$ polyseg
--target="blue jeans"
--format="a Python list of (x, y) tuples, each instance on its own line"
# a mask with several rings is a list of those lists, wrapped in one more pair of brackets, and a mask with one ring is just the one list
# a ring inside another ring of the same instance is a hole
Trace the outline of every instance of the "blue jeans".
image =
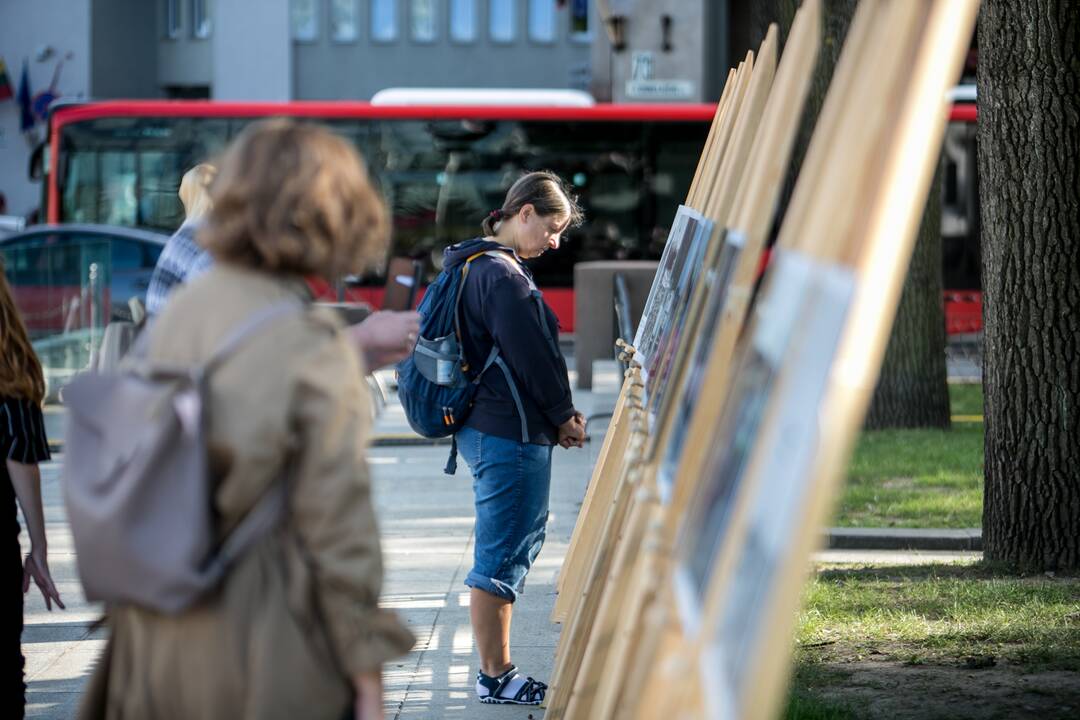
[(553, 446), (529, 444), (496, 436), (467, 427), (457, 433), (458, 449), (472, 470), (476, 512), (474, 566), (465, 579), (466, 585), (514, 602), (523, 589), (525, 578), (543, 544), (546, 534)]

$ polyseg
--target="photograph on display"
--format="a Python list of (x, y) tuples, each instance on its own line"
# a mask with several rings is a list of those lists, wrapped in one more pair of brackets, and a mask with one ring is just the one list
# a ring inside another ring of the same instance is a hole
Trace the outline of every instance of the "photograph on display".
[(677, 580), (679, 604), (688, 627), (697, 627), (717, 554), (728, 531), (734, 499), (743, 481), (751, 455), (763, 430), (762, 423), (774, 394), (777, 378), (806, 311), (814, 310), (807, 302), (814, 263), (796, 253), (781, 252), (776, 255), (776, 265), (763, 288), (747, 336), (751, 340), (741, 351), (736, 367), (731, 394), (728, 398), (698, 492), (690, 508), (679, 543)]
[(803, 312), (784, 357), (781, 382), (777, 385), (775, 422), (764, 428), (758, 440), (764, 460), (749, 506), (746, 530), (726, 541), (738, 545), (734, 576), (738, 581), (725, 584), (715, 635), (702, 661), (711, 684), (719, 683), (736, 711), (746, 708), (738, 690), (746, 685), (747, 660), (760, 645), (762, 633), (770, 620), (764, 614), (769, 605), (768, 599), (787, 553), (794, 551), (793, 534), (800, 525), (796, 514), (805, 505), (823, 435), (819, 419), (854, 288), (854, 273), (843, 267), (814, 265), (810, 270), (811, 280), (803, 295)]
[(724, 303), (735, 267), (743, 245), (741, 234), (730, 230), (725, 233), (720, 256), (716, 268), (708, 270), (704, 279), (706, 291), (706, 302), (690, 359), (690, 364), (684, 375), (680, 394), (681, 400), (677, 408), (668, 442), (657, 475), (658, 490), (663, 503), (669, 503), (673, 493), (675, 477), (681, 458), (694, 406), (703, 387), (709, 359), (709, 355), (722, 322)]
[(646, 381), (665, 333), (671, 330), (671, 314), (680, 292), (685, 286), (685, 273), (699, 227), (706, 219), (696, 211), (685, 206), (679, 206), (665, 251), (657, 271), (635, 340), (635, 359), (643, 369), (642, 377)]
[(650, 428), (655, 418), (656, 410), (659, 406), (656, 400), (667, 386), (682, 334), (688, 330), (690, 303), (697, 283), (702, 274), (708, 245), (713, 227), (712, 222), (695, 213), (696, 217), (689, 217), (684, 245), (687, 249), (672, 295), (671, 305), (653, 351), (646, 366), (645, 389), (649, 409)]
[(685, 206), (680, 206), (673, 222), (640, 320), (638, 324), (633, 344), (636, 351), (635, 359), (642, 364), (655, 340), (654, 335), (659, 332), (661, 323), (660, 318), (664, 301), (667, 297), (672, 280), (672, 276), (684, 234), (684, 227), (688, 217), (682, 213)]

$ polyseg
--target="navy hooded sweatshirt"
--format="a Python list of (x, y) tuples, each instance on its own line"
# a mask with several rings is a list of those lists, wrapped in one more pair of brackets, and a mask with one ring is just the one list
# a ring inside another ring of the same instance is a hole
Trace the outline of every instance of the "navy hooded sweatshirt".
[[(523, 406), (529, 442), (544, 445), (557, 444), (559, 426), (574, 416), (574, 410), (566, 364), (557, 344), (558, 322), (554, 313), (543, 301), (530, 272), (510, 249), (495, 242), (473, 239), (447, 248), (444, 254), (444, 268), (458, 263), (479, 252), (499, 249), (501, 257), (481, 256), (472, 262), (461, 295), (461, 339), (467, 363), (474, 370), (481, 369), (494, 345), (498, 344), (500, 356), (509, 369)], [(466, 426), (491, 435), (522, 441), (520, 417), (505, 375), (498, 366), (492, 365), (481, 377)]]

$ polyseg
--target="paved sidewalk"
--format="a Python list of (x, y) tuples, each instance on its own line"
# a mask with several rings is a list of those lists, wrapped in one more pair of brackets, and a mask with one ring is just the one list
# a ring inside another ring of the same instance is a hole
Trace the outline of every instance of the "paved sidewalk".
[[(398, 611), (419, 637), (412, 653), (386, 667), (386, 706), (388, 719), (405, 718), (543, 718), (543, 709), (477, 704), (472, 689), (477, 662), (468, 615), (468, 589), (461, 583), (471, 565), (473, 521), (471, 477), (463, 460), (454, 478), (441, 473), (449, 450), (444, 446), (398, 445), (373, 448), (369, 454), (387, 564), (383, 604)], [(60, 456), (43, 467), (45, 512), (49, 542), (50, 566), (68, 610), (47, 612), (35, 587), (27, 597), (23, 651), (27, 658), (28, 717), (58, 719), (72, 718), (87, 675), (105, 643), (103, 631), (90, 632), (90, 624), (100, 616), (100, 608), (85, 604), (77, 578), (73, 548), (63, 508), (60, 484)], [(524, 672), (544, 681), (550, 678), (559, 629), (548, 621), (554, 601), (554, 578), (562, 563), (584, 491), (599, 450), (621, 377), (613, 363), (597, 363), (595, 392), (574, 391), (577, 407), (594, 420), (590, 426), (591, 441), (585, 449), (555, 450), (548, 539), (516, 608), (512, 633), (513, 659)], [(868, 552), (829, 551), (816, 557), (820, 562), (907, 563), (978, 559), (979, 553)], [(376, 434), (399, 437), (410, 432), (399, 405), (389, 404), (378, 419)]]
[[(411, 654), (386, 667), (386, 718), (542, 718), (540, 708), (479, 705), (472, 690), (477, 662), (469, 625), (468, 589), (461, 583), (471, 565), (473, 522), (471, 477), (463, 460), (453, 478), (442, 473), (448, 451), (447, 447), (376, 447), (369, 453), (386, 560), (385, 605), (398, 611), (419, 637)], [(60, 484), (61, 454), (43, 467), (43, 487), (51, 569), (68, 610), (47, 612), (35, 587), (27, 597), (23, 649), (27, 659), (28, 717), (58, 719), (72, 718), (88, 674), (105, 641), (104, 631), (90, 632), (90, 624), (100, 616), (100, 608), (85, 603), (78, 581), (72, 542), (63, 507)], [(601, 443), (597, 438), (583, 449), (555, 450), (548, 539), (516, 608), (512, 635), (513, 659), (524, 672), (544, 681), (550, 677), (559, 628), (548, 621), (554, 600), (554, 577), (562, 562), (584, 490)], [(578, 407), (589, 416), (614, 406), (614, 386), (610, 393), (574, 393)], [(399, 407), (390, 406), (378, 422), (378, 432), (403, 431), (404, 420)], [(601, 438), (607, 420), (597, 420), (591, 430)], [(25, 531), (20, 541), (27, 547)]]

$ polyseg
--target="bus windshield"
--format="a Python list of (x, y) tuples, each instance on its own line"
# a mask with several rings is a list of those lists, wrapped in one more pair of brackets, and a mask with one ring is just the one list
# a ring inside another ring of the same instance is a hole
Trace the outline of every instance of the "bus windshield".
[[(544, 255), (532, 266), (540, 286), (571, 287), (574, 263), (588, 260), (658, 258), (679, 203), (683, 202), (704, 142), (712, 112), (703, 106), (700, 119), (631, 121), (612, 119), (419, 119), (378, 117), (316, 118), (353, 142), (367, 162), (393, 214), (391, 255), (428, 259), (429, 272), (438, 271), (444, 246), (476, 236), (483, 216), (500, 205), (508, 186), (526, 170), (551, 169), (572, 184), (585, 211), (586, 224), (568, 233), (565, 249)], [(60, 128), (55, 182), (59, 221), (105, 223), (171, 232), (182, 222), (183, 210), (176, 193), (181, 177), (191, 166), (214, 158), (253, 117), (126, 116), (118, 115), (68, 122)]]

